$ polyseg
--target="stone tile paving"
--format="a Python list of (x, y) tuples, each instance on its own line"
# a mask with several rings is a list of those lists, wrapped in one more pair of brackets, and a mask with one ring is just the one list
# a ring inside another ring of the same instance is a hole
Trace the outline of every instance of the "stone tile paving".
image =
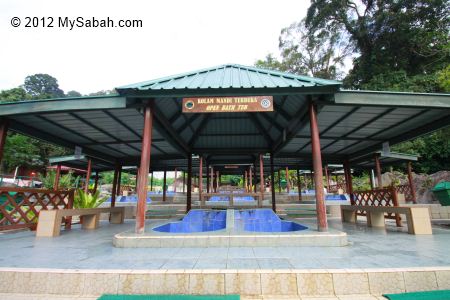
[[(122, 225), (111, 225), (103, 222), (99, 229), (91, 231), (78, 228), (62, 233), (60, 237), (36, 239), (33, 232), (22, 232), (11, 234), (0, 234), (1, 251), (8, 254), (0, 257), (0, 267), (66, 268), (71, 269), (222, 269), (306, 269), (386, 268), (450, 266), (450, 257), (447, 252), (450, 247), (450, 230), (434, 227), (432, 236), (417, 236), (406, 234), (406, 228), (398, 229), (392, 226), (387, 231), (368, 228), (363, 224), (354, 225), (350, 224), (343, 225), (337, 220), (330, 220), (330, 227), (347, 232), (350, 245), (345, 247), (233, 247), (211, 248), (116, 248), (112, 246), (113, 234), (133, 229), (134, 222), (130, 220)], [(315, 224), (310, 221), (301, 221), (314, 228)]]
[[(383, 297), (378, 297), (370, 295), (350, 295), (334, 297), (308, 297), (286, 296), (282, 296), (278, 295), (276, 296), (241, 296), (241, 300), (382, 300), (380, 299), (387, 300)], [(96, 300), (98, 297), (88, 297), (68, 295), (55, 295), (43, 294), (39, 295), (29, 294), (6, 294), (0, 293), (0, 299), (7, 300), (43, 300), (47, 299), (56, 300)]]

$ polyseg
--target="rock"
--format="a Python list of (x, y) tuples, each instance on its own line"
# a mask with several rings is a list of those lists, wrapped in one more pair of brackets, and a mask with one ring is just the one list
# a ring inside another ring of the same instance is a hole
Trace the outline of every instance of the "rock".
[[(437, 184), (444, 181), (450, 181), (450, 171), (440, 171), (431, 175), (425, 174), (419, 174), (413, 173), (413, 182), (415, 189), (418, 203), (437, 203), (437, 200), (434, 196), (431, 190)], [(398, 185), (409, 184), (408, 178), (406, 174), (403, 174), (397, 171), (392, 172), (387, 172), (382, 175), (382, 180), (383, 186), (390, 186), (393, 182)]]

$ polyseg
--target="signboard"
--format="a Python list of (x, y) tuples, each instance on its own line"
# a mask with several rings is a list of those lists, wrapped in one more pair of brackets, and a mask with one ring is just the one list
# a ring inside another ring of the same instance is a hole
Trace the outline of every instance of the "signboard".
[(182, 105), (182, 113), (203, 113), (226, 112), (269, 112), (273, 111), (273, 96), (237, 96), (235, 97), (205, 97), (183, 98)]
[(236, 165), (225, 165), (225, 169), (236, 169), (239, 167)]

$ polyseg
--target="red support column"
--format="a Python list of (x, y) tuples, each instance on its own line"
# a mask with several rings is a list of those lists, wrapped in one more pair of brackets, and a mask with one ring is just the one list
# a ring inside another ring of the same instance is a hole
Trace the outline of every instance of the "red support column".
[(173, 185), (174, 189), (174, 193), (176, 193), (177, 183), (177, 168), (175, 168), (174, 181)]
[(254, 189), (253, 192), (256, 193), (257, 191), (257, 177), (256, 166), (256, 162), (255, 162), (253, 174)]
[(327, 231), (328, 227), (327, 221), (326, 210), (324, 195), (321, 152), (319, 130), (317, 122), (316, 112), (313, 103), (310, 103), (309, 106), (310, 126), (311, 134), (312, 156), (314, 172), (316, 201), (316, 205), (318, 228), (319, 231)]
[[(264, 199), (264, 170), (263, 159), (263, 155), (261, 154), (259, 155), (259, 159), (260, 179), (260, 200), (258, 204), (259, 207), (262, 207), (262, 203)], [(273, 208), (276, 212), (275, 207), (273, 202)]]
[(249, 192), (251, 193), (253, 189), (253, 181), (252, 168), (250, 165), (249, 170)]
[(151, 183), (150, 187), (150, 191), (153, 191), (153, 187), (154, 177), (153, 170), (151, 173), (151, 181), (150, 185)]
[(248, 187), (247, 176), (247, 172), (245, 169), (244, 174), (244, 191), (247, 192), (248, 192)]
[(352, 176), (351, 171), (350, 164), (348, 160), (347, 159), (344, 163), (344, 171), (346, 182), (347, 194), (349, 194), (351, 203), (351, 205), (355, 205), (353, 190), (352, 180)]
[(301, 186), (301, 182), (300, 171), (301, 170), (297, 169), (297, 178), (298, 194), (298, 200), (301, 201), (302, 201)]
[(216, 181), (215, 192), (216, 194), (219, 188), (220, 176), (219, 171), (216, 171)]
[(185, 193), (186, 179), (186, 173), (187, 172), (183, 171), (183, 186), (182, 190), (183, 194)]
[(122, 169), (122, 165), (120, 165), (119, 168), (118, 173), (117, 186), (117, 190), (116, 195), (121, 195), (120, 191), (121, 187), (121, 181)]
[(377, 178), (377, 182), (378, 188), (382, 188), (381, 166), (379, 158), (379, 154), (377, 153), (374, 154), (375, 164), (376, 174)]
[(210, 175), (210, 192), (213, 193), (214, 191), (214, 171), (213, 166), (211, 166)]
[(327, 185), (327, 189), (329, 192), (330, 186), (330, 179), (328, 171), (328, 167), (326, 166), (325, 166), (325, 173)]
[(58, 163), (57, 165), (55, 177), (54, 182), (53, 188), (54, 190), (58, 190), (59, 186), (59, 182), (61, 169), (61, 164)]
[(289, 173), (289, 170), (287, 166), (285, 169), (286, 185), (287, 192), (289, 195), (290, 189)]
[(372, 170), (370, 170), (369, 175), (369, 183), (372, 191), (374, 188), (374, 184), (372, 176)]
[(209, 165), (206, 165), (206, 192), (209, 193), (210, 191), (210, 169)]
[(88, 163), (86, 175), (86, 179), (84, 189), (85, 193), (88, 193), (89, 189), (89, 184), (91, 173), (91, 159), (88, 159)]
[(136, 221), (135, 232), (139, 234), (144, 233), (145, 227), (145, 219), (147, 196), (147, 192), (148, 178), (150, 167), (151, 148), (152, 138), (152, 133), (153, 113), (151, 107), (147, 106), (144, 111), (144, 126), (142, 138), (143, 138), (142, 143), (141, 157), (139, 173), (138, 188), (138, 199), (136, 215)]
[(139, 169), (136, 170), (135, 186), (135, 191), (137, 194), (138, 184), (138, 179), (139, 173)]
[(410, 162), (408, 162), (407, 170), (408, 172), (408, 179), (411, 191), (412, 199), (413, 202), (416, 203), (417, 203), (416, 193), (413, 182), (412, 173), (412, 163)]
[(0, 119), (0, 162), (2, 161), (3, 151), (6, 140), (8, 128), (8, 124), (7, 120), (3, 119)]
[(111, 200), (111, 207), (115, 207), (116, 194), (117, 190), (117, 185), (119, 169), (119, 165), (116, 161), (114, 172), (113, 180)]
[(202, 156), (200, 156), (199, 167), (199, 199), (200, 203), (202, 199), (203, 185), (203, 160)]
[(167, 176), (167, 172), (168, 171), (164, 170), (163, 181), (163, 202), (167, 201), (166, 200), (166, 186)]
[(98, 184), (99, 175), (98, 171), (96, 171), (94, 185), (93, 193), (96, 193), (97, 192)]
[(275, 190), (274, 179), (275, 181), (274, 174), (274, 165), (273, 161), (274, 161), (273, 157), (273, 153), (271, 153), (270, 157), (270, 161), (271, 179), (271, 187), (272, 205), (272, 209), (275, 213), (276, 211), (276, 203)]
[(279, 189), (279, 193), (281, 193), (281, 174), (279, 169), (278, 172), (278, 181)]
[(187, 186), (187, 194), (186, 209), (186, 213), (188, 213), (191, 209), (192, 195), (191, 190), (192, 192), (192, 154), (189, 153), (188, 158), (188, 167)]

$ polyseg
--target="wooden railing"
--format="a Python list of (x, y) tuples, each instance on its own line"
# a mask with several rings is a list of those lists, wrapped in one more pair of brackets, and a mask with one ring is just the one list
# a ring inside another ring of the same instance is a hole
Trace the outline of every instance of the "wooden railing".
[[(52, 190), (9, 187), (0, 187), (0, 231), (13, 229), (26, 228), (35, 229), (37, 223), (39, 211), (42, 210), (73, 208), (74, 192), (73, 190), (60, 190), (56, 191)], [(66, 230), (71, 228), (71, 217), (66, 217), (64, 220)]]
[(408, 184), (404, 185), (399, 185), (395, 187), (398, 194), (404, 194), (405, 200), (405, 201), (409, 201), (416, 202), (416, 200), (414, 196), (410, 185)]
[(337, 193), (339, 189), (342, 189), (345, 194), (346, 192), (346, 184), (344, 183), (337, 183), (339, 184), (331, 185), (327, 188), (327, 190), (328, 192), (333, 193)]
[(133, 192), (135, 189), (135, 187), (130, 185), (121, 185), (120, 188), (120, 195), (123, 195), (124, 190), (125, 191), (129, 192)]
[[(389, 188), (378, 189), (363, 191), (357, 191), (353, 192), (353, 201), (352, 205), (365, 206), (399, 206), (397, 198), (397, 191), (395, 187), (387, 187)], [(401, 225), (401, 219), (399, 214), (386, 213), (385, 218), (391, 219), (395, 219), (398, 227), (402, 226)], [(367, 212), (363, 211), (357, 211), (357, 215), (365, 216)]]

